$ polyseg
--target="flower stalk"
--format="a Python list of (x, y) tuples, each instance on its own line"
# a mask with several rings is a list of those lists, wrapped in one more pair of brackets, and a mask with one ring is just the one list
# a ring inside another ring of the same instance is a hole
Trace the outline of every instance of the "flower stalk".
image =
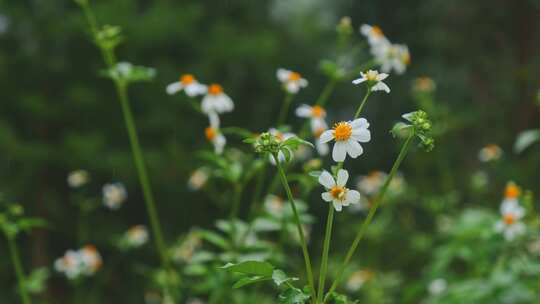
[(372, 206), (366, 218), (361, 225), (353, 242), (348, 250), (344, 260), (337, 273), (337, 275), (324, 299), (323, 303), (326, 303), (330, 295), (337, 287), (345, 269), (349, 263), (366, 231), (367, 228), (372, 221), (375, 214), (382, 201), (387, 190), (392, 180), (396, 174), (403, 160), (408, 152), (411, 143), (415, 135), (415, 132), (411, 132), (405, 141), (392, 167), (390, 172)]
[(290, 93), (287, 92), (284, 99), (278, 118), (277, 122), (277, 126), (283, 125), (285, 123), (289, 108), (294, 96), (294, 94)]
[(334, 214), (334, 207), (329, 204), (328, 209), (329, 207), (327, 219), (325, 235), (323, 245), (323, 250), (322, 254), (320, 271), (319, 278), (318, 290), (317, 299), (317, 303), (322, 302), (324, 292), (328, 261), (329, 251), (331, 237), (332, 229)]
[(18, 249), (13, 236), (6, 235), (6, 236), (10, 253), (18, 283), (19, 294), (21, 298), (21, 302), (24, 304), (30, 304), (31, 301), (26, 289), (26, 280), (23, 269)]
[(275, 160), (281, 182), (285, 190), (288, 199), (291, 205), (291, 208), (293, 212), (297, 227), (300, 239), (306, 270), (307, 277), (312, 299), (316, 298), (312, 268), (306, 241), (304, 233), (294, 199), (283, 168), (278, 158), (277, 152), (272, 154)]

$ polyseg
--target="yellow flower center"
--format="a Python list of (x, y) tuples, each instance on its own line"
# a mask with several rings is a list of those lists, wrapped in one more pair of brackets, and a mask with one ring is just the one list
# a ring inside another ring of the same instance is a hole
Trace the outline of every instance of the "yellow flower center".
[(206, 138), (210, 141), (214, 140), (217, 135), (217, 130), (215, 128), (211, 127), (207, 127), (205, 130), (205, 134)]
[(503, 216), (503, 220), (506, 225), (513, 225), (511, 224), (515, 223), (516, 219), (514, 216), (515, 215), (510, 214), (506, 214)]
[(365, 73), (365, 76), (368, 81), (376, 81), (377, 79), (378, 73), (376, 71), (370, 70), (369, 71)]
[(284, 140), (284, 134), (282, 132), (276, 131), (273, 135), (275, 136), (278, 141), (280, 141), (280, 142)]
[(323, 116), (325, 114), (325, 110), (320, 106), (316, 105), (314, 106), (313, 106), (311, 110), (312, 112), (312, 116), (315, 117), (319, 118)]
[(288, 75), (288, 80), (291, 81), (297, 81), (301, 79), (301, 74), (300, 74), (297, 72), (290, 72), (289, 77)]
[(346, 190), (344, 187), (338, 186), (334, 186), (334, 187), (330, 189), (330, 193), (334, 199), (343, 200), (346, 192)]
[(343, 141), (347, 140), (351, 137), (352, 133), (352, 128), (350, 124), (346, 122), (339, 122), (334, 125), (334, 136), (336, 141)]
[(409, 65), (411, 62), (411, 57), (409, 53), (408, 52), (404, 52), (402, 55), (402, 61), (407, 65)]
[(508, 183), (505, 190), (505, 197), (508, 198), (516, 198), (520, 195), (520, 191), (518, 187), (513, 183)]
[(371, 29), (372, 35), (373, 35), (377, 37), (381, 37), (383, 36), (383, 32), (381, 28), (378, 26), (374, 25), (374, 27), (373, 25)]
[(184, 85), (188, 85), (194, 82), (195, 80), (194, 76), (191, 74), (185, 74), (180, 77), (180, 82)]
[(208, 89), (209, 94), (213, 95), (217, 95), (222, 93), (223, 91), (223, 89), (221, 85), (215, 84), (211, 84)]

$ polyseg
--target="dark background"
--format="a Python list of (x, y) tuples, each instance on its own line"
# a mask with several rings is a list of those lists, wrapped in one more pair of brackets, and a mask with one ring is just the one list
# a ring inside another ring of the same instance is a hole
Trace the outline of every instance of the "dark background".
[[(181, 73), (192, 72), (204, 82), (220, 82), (236, 104), (236, 111), (224, 116), (222, 124), (240, 126), (260, 132), (271, 126), (283, 97), (275, 77), (275, 69), (285, 67), (300, 71), (310, 82), (310, 86), (296, 97), (295, 103), (313, 103), (326, 80), (318, 70), (318, 60), (329, 56), (335, 37), (335, 25), (342, 16), (351, 16), (355, 32), (362, 23), (379, 24), (391, 40), (408, 44), (413, 60), (406, 74), (389, 78), (392, 94), (374, 96), (365, 112), (372, 124), (373, 139), (369, 149), (378, 153), (366, 153), (362, 162), (358, 162), (357, 172), (389, 167), (395, 153), (393, 140), (387, 132), (402, 113), (415, 109), (409, 89), (415, 77), (428, 75), (437, 82), (437, 100), (453, 113), (467, 117), (466, 122), (440, 142), (436, 149), (444, 150), (455, 188), (466, 187), (477, 164), (477, 150), (487, 143), (497, 143), (504, 149), (506, 162), (499, 169), (501, 180), (516, 179), (526, 187), (538, 190), (540, 155), (531, 151), (519, 156), (512, 153), (511, 148), (519, 131), (539, 127), (539, 109), (535, 104), (540, 75), (540, 2), (531, 0), (501, 1), (432, 0), (428, 1), (285, 1), (147, 1), (90, 1), (100, 23), (122, 26), (126, 41), (117, 49), (120, 59), (155, 68), (158, 73), (154, 82), (134, 85), (130, 96), (166, 236), (171, 240), (194, 225), (210, 226), (216, 218), (227, 216), (223, 211), (205, 203), (205, 195), (188, 191), (185, 182), (198, 163), (193, 151), (208, 146), (202, 133), (207, 120), (190, 112), (179, 96), (166, 96), (164, 86), (176, 80)], [(56, 0), (37, 1), (1, 1), (0, 12), (7, 20), (7, 28), (0, 35), (0, 89), (2, 93), (0, 115), (0, 191), (6, 200), (23, 203), (27, 214), (46, 218), (51, 228), (36, 231), (20, 240), (25, 267), (48, 266), (67, 249), (77, 246), (74, 231), (77, 224), (77, 210), (69, 203), (72, 192), (66, 184), (66, 173), (79, 168), (87, 169), (93, 178), (85, 193), (100, 199), (102, 183), (119, 180), (127, 184), (129, 199), (119, 213), (101, 209), (92, 215), (93, 230), (88, 240), (100, 245), (111, 231), (121, 231), (130, 225), (146, 222), (145, 211), (118, 102), (111, 82), (98, 74), (104, 66), (98, 52), (91, 42), (80, 10), (73, 2)], [(435, 180), (429, 157), (417, 156), (402, 169), (420, 191), (433, 192), (442, 190)], [(331, 111), (335, 117), (347, 116), (361, 97), (352, 86), (341, 84), (331, 99)], [(13, 303), (14, 279), (2, 244), (0, 270), (0, 297)], [(64, 280), (54, 276), (47, 297), (62, 296), (66, 287)], [(127, 291), (110, 288), (109, 295), (118, 296)], [(155, 258), (149, 250), (141, 255), (152, 263)], [(501, 189), (493, 189), (493, 197), (498, 199)]]

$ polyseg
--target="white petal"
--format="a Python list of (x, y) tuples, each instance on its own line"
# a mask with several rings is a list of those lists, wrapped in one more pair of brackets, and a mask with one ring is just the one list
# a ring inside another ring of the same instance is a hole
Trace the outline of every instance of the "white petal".
[(319, 177), (318, 182), (326, 188), (329, 189), (335, 186), (336, 184), (334, 179), (330, 173), (328, 171), (324, 170)]
[(332, 153), (332, 157), (335, 162), (343, 162), (345, 159), (347, 151), (347, 143), (342, 141), (339, 141), (334, 144), (334, 145)]
[(224, 147), (226, 143), (226, 138), (221, 134), (220, 134), (214, 139), (214, 143), (215, 153), (217, 154), (221, 154), (223, 151)]
[(348, 192), (347, 190), (346, 198), (343, 204), (344, 205), (355, 204), (360, 202), (360, 199), (361, 197), (359, 192), (355, 190), (349, 190)]
[(390, 91), (390, 89), (385, 83), (381, 82), (378, 82), (377, 84), (373, 86), (371, 90), (374, 91), (381, 91), (381, 90), (386, 92), (387, 93), (391, 92)]
[(208, 114), (210, 126), (215, 129), (219, 129), (220, 124), (220, 120), (218, 114), (214, 112), (211, 112)]
[(196, 82), (185, 87), (185, 91), (187, 96), (193, 97), (204, 94), (207, 92), (207, 88), (206, 86)]
[(167, 94), (171, 95), (174, 94), (183, 89), (183, 85), (179, 82), (178, 81), (173, 83), (172, 83), (167, 86), (166, 89)]
[(334, 200), (333, 203), (333, 205), (336, 211), (338, 211), (338, 212), (342, 210), (342, 205), (340, 201), (336, 200)]
[(323, 156), (327, 155), (329, 151), (329, 147), (328, 144), (319, 142), (320, 141), (316, 141), (316, 145), (317, 151), (321, 156)]
[(379, 81), (381, 81), (387, 78), (389, 75), (385, 73), (382, 73), (378, 74), (376, 79)]
[(300, 87), (304, 88), (308, 86), (308, 81), (306, 79), (302, 78), (298, 81)]
[(334, 138), (333, 130), (327, 130), (320, 135), (319, 140), (320, 143), (326, 143), (330, 141)]
[(330, 192), (325, 192), (321, 194), (322, 199), (327, 202), (331, 202), (333, 199), (333, 198)]
[(315, 132), (320, 130), (324, 130), (328, 129), (328, 126), (324, 119), (320, 118), (313, 118), (310, 120), (310, 124), (312, 132)]
[(308, 105), (304, 104), (302, 104), (297, 108), (295, 112), (298, 117), (307, 118), (312, 116), (312, 107)]
[(342, 187), (345, 186), (349, 177), (348, 171), (344, 169), (340, 169), (337, 174), (337, 185)]
[(370, 34), (372, 29), (372, 27), (371, 26), (366, 24), (362, 24), (360, 28), (360, 32), (364, 35), (366, 36)]
[(353, 139), (360, 142), (369, 142), (371, 138), (371, 135), (369, 130), (365, 129), (354, 129), (351, 136), (352, 138)]
[(349, 155), (353, 158), (355, 158), (359, 156), (363, 153), (363, 149), (359, 143), (356, 141), (351, 139), (346, 142), (347, 144), (347, 151)]
[(370, 125), (366, 119), (364, 118), (358, 118), (351, 122), (350, 124), (353, 129), (362, 128), (368, 128)]
[(367, 78), (365, 77), (361, 77), (363, 78), (359, 78), (352, 81), (352, 83), (356, 85), (361, 83), (367, 80)]
[(277, 71), (276, 75), (279, 81), (284, 82), (289, 78), (290, 72), (291, 71), (281, 68), (280, 67)]
[(285, 83), (285, 87), (286, 91), (292, 94), (297, 94), (300, 88), (300, 87), (298, 83), (299, 82), (293, 81), (289, 81)]

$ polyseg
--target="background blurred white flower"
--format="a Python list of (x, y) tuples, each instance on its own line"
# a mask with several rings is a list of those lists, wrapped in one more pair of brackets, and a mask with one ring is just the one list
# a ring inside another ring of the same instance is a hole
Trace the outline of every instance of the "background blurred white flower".
[(74, 171), (73, 171), (68, 174), (67, 181), (68, 185), (72, 188), (77, 188), (82, 186), (88, 183), (89, 179), (89, 175), (87, 171), (83, 170), (76, 170)]
[(113, 210), (120, 208), (122, 204), (126, 201), (127, 197), (127, 191), (125, 187), (122, 183), (116, 182), (118, 183), (109, 183), (104, 185), (102, 189), (103, 197), (103, 201), (104, 205)]

